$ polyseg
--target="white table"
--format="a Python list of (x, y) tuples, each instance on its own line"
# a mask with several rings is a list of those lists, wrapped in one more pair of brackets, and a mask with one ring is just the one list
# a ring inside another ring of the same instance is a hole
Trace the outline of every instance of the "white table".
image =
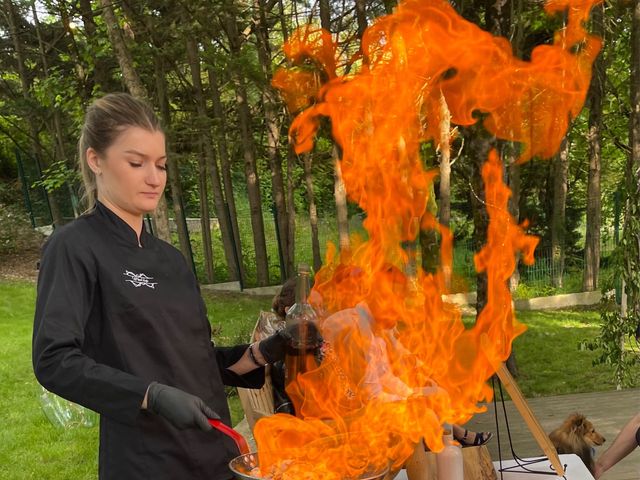
[[(565, 468), (565, 480), (595, 480), (580, 458), (574, 454), (561, 454), (559, 457), (562, 464)], [(561, 477), (542, 474), (527, 474), (511, 472), (502, 472), (502, 480), (549, 480), (556, 479)], [(528, 466), (529, 470), (544, 471), (552, 471), (549, 460), (545, 460)], [(513, 460), (503, 460), (502, 465), (503, 468), (518, 464)], [(498, 470), (500, 467), (500, 461), (492, 462), (500, 480), (500, 474)], [(522, 471), (522, 469), (517, 470)]]
[[(573, 454), (559, 454), (562, 465), (566, 465), (565, 470), (565, 480), (594, 480), (594, 478), (578, 456)], [(527, 474), (511, 472), (502, 472), (502, 480), (556, 480), (563, 477), (532, 473)], [(529, 470), (550, 471), (550, 462), (547, 460), (530, 465)], [(394, 480), (408, 480), (406, 470), (401, 470)], [(517, 464), (514, 460), (503, 460), (502, 464), (503, 468)], [(493, 462), (497, 473), (498, 480), (501, 479), (499, 470), (500, 466), (499, 461)]]

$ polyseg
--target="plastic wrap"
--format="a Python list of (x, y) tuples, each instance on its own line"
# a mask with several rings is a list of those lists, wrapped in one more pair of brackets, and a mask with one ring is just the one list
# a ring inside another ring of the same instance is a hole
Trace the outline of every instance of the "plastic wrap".
[(48, 391), (42, 387), (39, 397), (40, 404), (44, 414), (51, 424), (59, 428), (90, 427), (98, 425), (99, 421), (99, 415), (95, 412), (60, 397)]

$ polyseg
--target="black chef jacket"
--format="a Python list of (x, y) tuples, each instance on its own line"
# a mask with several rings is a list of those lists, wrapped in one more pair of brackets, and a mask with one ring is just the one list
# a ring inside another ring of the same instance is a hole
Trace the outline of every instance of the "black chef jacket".
[(139, 247), (135, 231), (99, 201), (95, 209), (56, 231), (43, 248), (38, 285), (33, 341), (33, 364), (37, 379), (47, 390), (101, 413), (99, 467), (100, 478), (105, 480), (152, 479), (192, 479), (225, 480), (233, 478), (226, 464), (239, 453), (233, 442), (219, 431), (177, 430), (162, 417), (140, 409), (148, 385), (153, 381), (173, 386), (200, 397), (230, 426), (230, 417), (223, 384), (257, 389), (264, 383), (264, 368), (239, 376), (228, 370), (245, 352), (247, 345), (227, 348), (214, 347), (204, 305), (195, 278), (181, 254), (172, 246), (143, 231)]

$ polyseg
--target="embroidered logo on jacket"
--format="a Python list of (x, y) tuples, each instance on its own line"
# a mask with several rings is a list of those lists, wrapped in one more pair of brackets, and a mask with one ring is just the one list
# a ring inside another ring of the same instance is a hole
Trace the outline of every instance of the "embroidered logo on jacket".
[(133, 286), (138, 287), (145, 286), (154, 289), (158, 282), (150, 282), (154, 277), (148, 277), (146, 274), (142, 273), (137, 274), (131, 271), (125, 270), (126, 271), (122, 274), (126, 277), (125, 281), (131, 283)]

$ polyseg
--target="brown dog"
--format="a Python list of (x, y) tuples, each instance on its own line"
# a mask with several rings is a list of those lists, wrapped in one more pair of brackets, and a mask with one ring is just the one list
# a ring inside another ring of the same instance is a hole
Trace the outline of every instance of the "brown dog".
[(592, 423), (583, 415), (576, 413), (569, 415), (562, 425), (550, 433), (549, 437), (559, 454), (575, 454), (579, 456), (592, 474), (594, 469), (593, 451), (593, 447), (602, 445), (606, 440), (601, 434), (596, 431)]

